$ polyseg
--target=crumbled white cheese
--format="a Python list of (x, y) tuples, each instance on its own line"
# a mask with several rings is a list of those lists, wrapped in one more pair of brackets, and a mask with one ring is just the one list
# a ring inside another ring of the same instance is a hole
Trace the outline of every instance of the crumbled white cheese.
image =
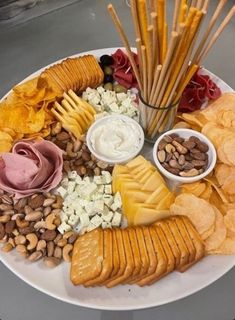
[(120, 211), (122, 203), (121, 202), (120, 193), (112, 194), (112, 176), (110, 172), (103, 170), (99, 176), (80, 178), (75, 171), (68, 172), (68, 177), (63, 179), (63, 187), (61, 184), (56, 190), (64, 199), (61, 215), (61, 224), (58, 228), (59, 232), (63, 233), (70, 230), (74, 229), (79, 232), (79, 234), (90, 231), (98, 227), (107, 228), (114, 226), (120, 226), (121, 222), (121, 214), (116, 210)]
[(99, 87), (96, 89), (87, 88), (85, 92), (83, 92), (82, 98), (90, 103), (95, 108), (97, 112), (96, 119), (112, 113), (123, 114), (131, 117), (138, 121), (139, 113), (136, 102), (136, 95), (129, 90), (125, 93), (115, 93), (114, 91), (106, 90), (102, 87)]

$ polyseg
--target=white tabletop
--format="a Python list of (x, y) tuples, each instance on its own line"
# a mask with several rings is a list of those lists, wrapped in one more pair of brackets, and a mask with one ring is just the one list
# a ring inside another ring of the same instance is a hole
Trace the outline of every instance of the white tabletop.
[[(80, 52), (100, 48), (122, 46), (106, 11), (105, 5), (110, 1), (104, 0), (82, 0), (62, 9), (10, 28), (0, 28), (0, 97), (4, 94), (15, 84), (36, 70), (58, 59)], [(0, 320), (39, 320), (43, 319), (58, 320), (67, 320), (82, 319), (86, 320), (101, 319), (115, 319), (129, 320), (134, 319), (183, 320), (205, 320), (235, 320), (235, 268), (213, 284), (199, 292), (182, 300), (153, 309), (133, 312), (104, 312), (76, 307), (51, 298), (29, 286), (15, 276), (0, 262)], [(219, 76), (235, 89), (235, 65), (234, 61), (235, 43), (234, 39), (235, 23), (235, 18), (224, 32), (205, 62), (205, 67)], [(125, 0), (112, 0), (120, 14), (125, 27), (129, 36), (133, 35), (129, 15), (129, 10)], [(211, 0), (211, 11), (217, 4), (218, 0)], [(173, 0), (168, 0), (169, 6), (172, 11)], [(233, 0), (228, 1), (231, 8)]]

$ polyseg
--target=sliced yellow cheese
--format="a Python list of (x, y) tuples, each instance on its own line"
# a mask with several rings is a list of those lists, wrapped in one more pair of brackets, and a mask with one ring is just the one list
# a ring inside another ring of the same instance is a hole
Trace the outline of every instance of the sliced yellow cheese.
[(146, 161), (146, 159), (142, 156), (140, 155), (138, 156), (126, 164), (126, 168), (127, 167), (131, 169), (135, 168), (136, 167), (137, 167), (143, 163), (147, 162)]
[(155, 171), (150, 177), (149, 180), (147, 180), (144, 184), (141, 189), (144, 190), (149, 191), (153, 191), (161, 184), (165, 184), (165, 182), (161, 175), (157, 172), (159, 171)]
[(164, 196), (161, 200), (156, 206), (157, 211), (158, 210), (165, 209), (169, 209), (172, 203), (174, 202), (175, 196), (173, 193), (169, 192), (168, 193), (165, 197)]
[(160, 184), (151, 194), (148, 198), (147, 198), (145, 203), (150, 204), (156, 204), (162, 200), (168, 193), (170, 193), (168, 189), (164, 184)]
[(140, 207), (136, 212), (132, 221), (132, 224), (135, 225), (146, 225), (151, 224), (157, 221), (167, 217), (171, 215), (170, 214), (169, 210), (157, 210), (152, 208), (144, 207)]

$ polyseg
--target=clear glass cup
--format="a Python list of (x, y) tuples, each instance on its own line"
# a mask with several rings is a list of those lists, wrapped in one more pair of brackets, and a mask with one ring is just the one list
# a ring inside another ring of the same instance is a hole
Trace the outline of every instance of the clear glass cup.
[(174, 123), (177, 112), (179, 101), (166, 107), (160, 107), (152, 106), (145, 102), (139, 92), (139, 104), (140, 120), (140, 124), (144, 130), (145, 136), (145, 141), (150, 143), (154, 143), (159, 136), (165, 132), (173, 128)]

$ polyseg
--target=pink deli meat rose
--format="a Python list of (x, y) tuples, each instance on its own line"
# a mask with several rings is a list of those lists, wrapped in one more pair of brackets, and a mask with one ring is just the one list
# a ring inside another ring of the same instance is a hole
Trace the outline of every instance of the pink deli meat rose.
[(22, 140), (15, 144), (12, 150), (12, 153), (1, 153), (0, 172), (0, 188), (4, 191), (15, 194), (15, 199), (19, 199), (33, 194), (37, 192), (47, 192), (56, 187), (62, 179), (62, 173), (63, 163), (62, 150), (57, 147), (54, 143), (44, 140), (32, 141), (34, 140)]

